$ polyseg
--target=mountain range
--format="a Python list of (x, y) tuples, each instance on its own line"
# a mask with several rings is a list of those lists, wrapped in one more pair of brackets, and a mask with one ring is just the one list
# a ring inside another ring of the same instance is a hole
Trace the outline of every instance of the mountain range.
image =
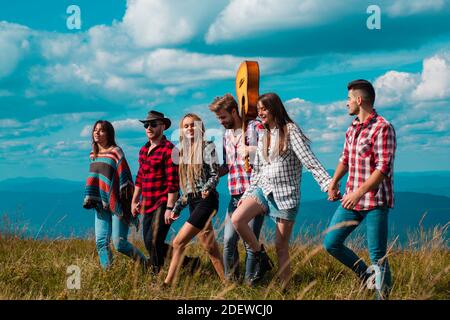
[[(82, 208), (82, 204), (84, 192), (84, 182), (44, 178), (18, 178), (0, 181), (0, 209), (2, 230), (14, 226), (24, 231), (26, 235), (34, 238), (81, 237), (89, 237), (93, 235), (94, 213)], [(437, 225), (444, 225), (450, 221), (450, 172), (424, 172), (422, 173), (396, 173), (395, 178), (395, 208), (390, 211), (390, 239), (399, 236), (399, 241), (403, 243), (408, 241), (408, 231), (419, 228), (419, 221), (425, 229), (431, 228)], [(326, 201), (326, 194), (322, 193), (309, 172), (304, 172), (302, 180), (302, 199), (293, 234), (294, 238), (307, 233), (313, 236), (318, 236), (326, 227), (339, 202)], [(229, 199), (226, 179), (222, 178), (219, 184), (220, 204), (218, 213), (215, 220), (215, 224), (219, 231), (219, 237)], [(186, 209), (177, 221), (172, 226), (169, 237), (173, 236), (187, 218), (188, 213)], [(266, 217), (265, 228), (266, 238), (271, 238), (274, 232), (274, 223)], [(361, 232), (364, 231), (364, 226), (360, 226)]]

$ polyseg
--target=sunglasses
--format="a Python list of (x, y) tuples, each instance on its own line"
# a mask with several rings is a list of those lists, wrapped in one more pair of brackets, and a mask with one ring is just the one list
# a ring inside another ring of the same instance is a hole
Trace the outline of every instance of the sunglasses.
[(159, 124), (160, 126), (160, 122), (157, 120), (152, 120), (144, 123), (144, 128), (146, 128), (146, 129), (150, 126), (152, 128), (156, 128)]

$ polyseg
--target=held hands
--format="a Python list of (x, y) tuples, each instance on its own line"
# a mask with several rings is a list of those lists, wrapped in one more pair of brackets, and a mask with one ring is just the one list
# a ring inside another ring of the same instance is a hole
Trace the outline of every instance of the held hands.
[(141, 209), (141, 205), (139, 201), (137, 202), (132, 202), (131, 207), (131, 212), (133, 216), (134, 217), (135, 217), (139, 214)]
[(342, 198), (342, 196), (339, 189), (339, 184), (332, 182), (329, 184), (328, 191), (328, 198), (326, 198), (330, 201), (336, 201)]

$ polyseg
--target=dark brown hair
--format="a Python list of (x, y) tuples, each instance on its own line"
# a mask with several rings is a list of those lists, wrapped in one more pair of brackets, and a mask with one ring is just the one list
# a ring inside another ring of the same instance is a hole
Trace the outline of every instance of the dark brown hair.
[(348, 90), (359, 90), (363, 92), (363, 96), (367, 99), (369, 103), (373, 106), (375, 101), (375, 91), (373, 85), (368, 81), (363, 79), (359, 79), (357, 80), (351, 81), (347, 86)]
[(113, 126), (109, 121), (103, 120), (98, 120), (94, 125), (91, 132), (92, 144), (94, 156), (94, 158), (96, 158), (99, 152), (99, 148), (97, 143), (94, 140), (94, 131), (98, 124), (100, 124), (102, 129), (106, 131), (107, 147), (116, 146), (117, 146), (115, 139), (115, 131)]
[[(280, 98), (277, 94), (273, 93), (267, 93), (260, 96), (258, 100), (258, 104), (266, 108), (273, 117), (276, 124), (279, 130), (279, 141), (278, 145), (280, 154), (287, 150), (287, 136), (288, 138), (287, 125), (289, 123), (295, 123), (288, 114)], [(270, 141), (268, 141), (270, 135), (266, 135), (266, 138), (264, 142), (264, 154), (267, 158), (268, 152), (268, 148), (270, 144)], [(302, 136), (304, 142), (309, 144), (310, 140), (306, 136), (299, 127), (300, 132)], [(266, 127), (267, 130), (270, 129)]]
[(237, 112), (238, 110), (238, 106), (236, 101), (232, 95), (228, 93), (221, 97), (216, 97), (213, 101), (209, 106), (209, 109), (213, 112), (219, 112), (219, 111), (224, 109), (228, 112), (231, 113), (234, 108)]

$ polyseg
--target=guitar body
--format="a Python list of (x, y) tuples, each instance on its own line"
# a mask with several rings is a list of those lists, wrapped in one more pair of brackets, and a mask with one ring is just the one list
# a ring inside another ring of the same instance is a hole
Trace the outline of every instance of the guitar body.
[(255, 119), (257, 116), (257, 103), (259, 95), (259, 67), (258, 62), (254, 61), (245, 61), (240, 64), (236, 76), (236, 92), (239, 109), (239, 114), (242, 119), (246, 122), (249, 120)]
[[(251, 120), (256, 119), (257, 115), (257, 103), (259, 96), (259, 66), (257, 61), (243, 61), (239, 67), (236, 76), (236, 92), (238, 104), (239, 114), (242, 120), (242, 131), (245, 137), (246, 135), (248, 121)], [(251, 168), (248, 155), (246, 155), (244, 161), (244, 169), (248, 172), (250, 172)], [(247, 145), (247, 139), (243, 139), (246, 147)]]

